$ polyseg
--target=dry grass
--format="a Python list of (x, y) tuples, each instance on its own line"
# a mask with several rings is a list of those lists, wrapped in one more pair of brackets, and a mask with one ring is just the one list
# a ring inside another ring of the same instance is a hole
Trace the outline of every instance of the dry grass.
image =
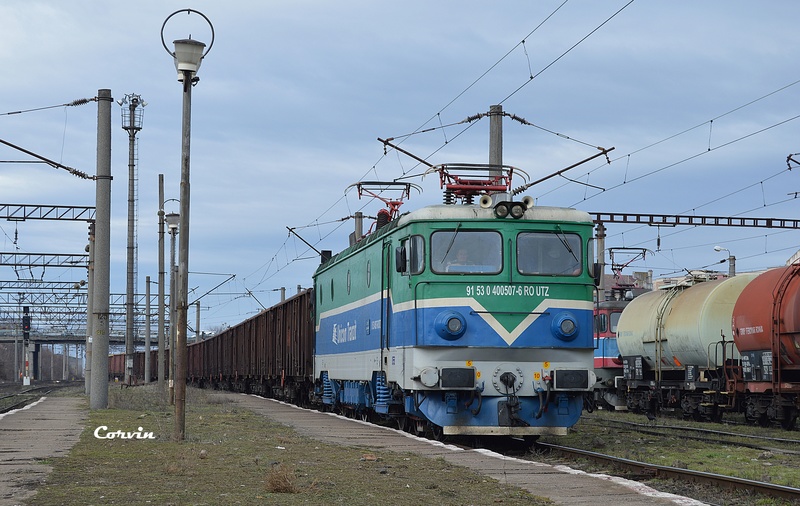
[[(417, 455), (325, 444), (299, 435), (291, 429), (202, 391), (188, 389), (185, 442), (172, 442), (173, 412), (153, 386), (127, 389), (111, 388), (109, 396), (110, 409), (92, 411), (81, 439), (66, 459), (53, 459), (54, 471), (30, 503), (38, 506), (134, 504), (167, 506), (172, 505), (270, 504), (291, 506), (315, 504), (372, 505), (381, 503), (459, 505), (545, 505), (551, 502), (439, 459), (431, 459)], [(112, 430), (136, 430), (139, 426), (156, 435), (156, 440), (100, 440), (93, 436), (94, 428), (104, 424)]]
[(275, 493), (287, 493), (291, 494), (298, 493), (299, 490), (296, 484), (295, 471), (282, 464), (277, 464), (268, 471), (266, 479), (266, 488), (268, 492)]

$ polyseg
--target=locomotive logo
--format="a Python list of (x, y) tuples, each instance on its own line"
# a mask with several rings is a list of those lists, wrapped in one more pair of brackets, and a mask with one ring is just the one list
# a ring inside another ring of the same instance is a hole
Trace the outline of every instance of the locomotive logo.
[(337, 345), (356, 340), (356, 336), (357, 326), (355, 322), (351, 325), (348, 321), (345, 326), (337, 323), (333, 324), (332, 343)]

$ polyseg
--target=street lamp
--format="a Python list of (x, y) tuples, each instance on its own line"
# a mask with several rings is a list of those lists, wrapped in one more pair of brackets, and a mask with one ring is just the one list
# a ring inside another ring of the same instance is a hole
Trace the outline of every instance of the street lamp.
[[(187, 367), (188, 291), (188, 259), (189, 237), (190, 188), (191, 91), (198, 80), (196, 74), (203, 59), (213, 45), (214, 39), (213, 26), (205, 15), (193, 9), (182, 9), (168, 16), (162, 25), (161, 34), (162, 45), (173, 58), (178, 74), (178, 79), (183, 85), (182, 134), (180, 195), (180, 218), (179, 225), (180, 231), (178, 261), (178, 284), (176, 305), (177, 321), (175, 349), (173, 356), (175, 367), (174, 393), (175, 397), (175, 423), (173, 437), (174, 441), (183, 441), (185, 434), (185, 411)], [(190, 39), (173, 40), (174, 52), (168, 49), (164, 40), (164, 28), (171, 17), (180, 12), (195, 13), (204, 18), (211, 28), (212, 41), (204, 53), (205, 43)]]
[(179, 213), (168, 213), (164, 217), (168, 227), (168, 232), (171, 237), (170, 242), (170, 277), (169, 292), (170, 296), (169, 307), (170, 329), (169, 338), (169, 348), (171, 355), (169, 377), (169, 403), (174, 405), (175, 364), (176, 336), (176, 322), (177, 318), (176, 311), (177, 271), (175, 259), (176, 255), (176, 237), (179, 231), (180, 217)]
[(723, 251), (727, 251), (729, 255), (727, 260), (729, 268), (728, 275), (730, 277), (734, 277), (736, 269), (735, 268), (735, 263), (736, 259), (727, 248), (722, 247), (717, 245), (718, 246), (714, 246), (714, 250), (718, 252)]

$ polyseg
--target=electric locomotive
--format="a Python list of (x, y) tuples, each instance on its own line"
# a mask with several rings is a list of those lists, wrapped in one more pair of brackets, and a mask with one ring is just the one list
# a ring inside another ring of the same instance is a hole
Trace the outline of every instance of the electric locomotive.
[(611, 295), (609, 299), (598, 302), (594, 311), (595, 339), (594, 369), (597, 378), (597, 382), (593, 395), (587, 396), (587, 410), (591, 411), (598, 405), (608, 409), (625, 409), (625, 401), (624, 396), (619, 395), (615, 379), (622, 376), (622, 361), (616, 335), (618, 322), (624, 309), (633, 298), (633, 286), (624, 286), (616, 285), (610, 289)]
[[(509, 198), (512, 168), (503, 166), (503, 175), (480, 178), (474, 172), (481, 169), (496, 171), (498, 167), (437, 166), (445, 192), (445, 205), (430, 206), (382, 221), (380, 228), (322, 264), (314, 274), (315, 320), (316, 332), (314, 375), (320, 400), (328, 409), (343, 411), (366, 418), (374, 415), (395, 420), (399, 427), (418, 433), (433, 431), (433, 435), (501, 435), (525, 437), (546, 434), (564, 434), (580, 418), (585, 394), (594, 387), (593, 297), (598, 273), (594, 259), (593, 224), (589, 214), (573, 209), (534, 206), (530, 197), (516, 203)], [(499, 189), (506, 191), (504, 200), (490, 197), (486, 188)], [(482, 194), (479, 203), (472, 204), (472, 197)]]

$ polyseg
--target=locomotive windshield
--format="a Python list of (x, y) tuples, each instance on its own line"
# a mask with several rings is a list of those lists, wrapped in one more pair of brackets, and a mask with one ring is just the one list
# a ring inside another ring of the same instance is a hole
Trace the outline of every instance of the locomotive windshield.
[(517, 241), (517, 267), (520, 274), (539, 275), (557, 275), (576, 276), (582, 273), (582, 242), (579, 235), (570, 233), (544, 232), (527, 232), (518, 234)]
[(502, 237), (500, 233), (493, 231), (455, 230), (433, 232), (431, 239), (431, 262), (433, 271), (439, 273), (460, 273), (495, 274), (502, 271)]

